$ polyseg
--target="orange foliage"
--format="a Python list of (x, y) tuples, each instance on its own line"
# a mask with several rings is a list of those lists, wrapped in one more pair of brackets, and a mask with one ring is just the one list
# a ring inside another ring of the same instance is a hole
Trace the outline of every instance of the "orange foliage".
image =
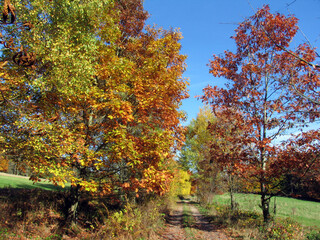
[[(68, 181), (77, 189), (104, 194), (134, 192), (138, 196), (140, 191), (162, 194), (168, 190), (172, 174), (168, 167), (184, 139), (183, 130), (179, 122), (185, 115), (178, 109), (182, 100), (188, 97), (186, 80), (182, 78), (185, 67), (186, 56), (180, 54), (180, 44), (181, 34), (177, 31), (145, 27), (145, 21), (148, 15), (144, 9), (141, 0), (116, 1), (103, 9), (99, 9), (99, 14), (93, 11), (91, 19), (90, 14), (93, 7), (87, 9), (88, 15), (78, 16), (76, 11), (67, 15), (71, 18), (74, 14), (78, 21), (88, 23), (85, 27), (79, 24), (70, 26), (69, 22), (64, 22), (64, 17), (55, 19), (57, 11), (47, 16), (54, 19), (44, 23), (45, 31), (39, 25), (35, 25), (24, 41), (34, 41), (30, 51), (43, 58), (31, 68), (20, 65), (9, 65), (6, 70), (9, 76), (3, 86), (16, 91), (6, 92), (5, 97), (11, 101), (19, 101), (19, 109), (13, 108), (19, 120), (10, 122), (12, 129), (17, 130), (9, 142), (7, 148), (16, 150), (15, 154), (23, 154), (23, 160), (31, 169), (35, 182), (38, 177), (45, 177), (62, 186)], [(91, 4), (100, 4), (99, 1), (77, 4), (73, 8), (84, 7)], [(45, 11), (52, 11), (56, 7), (54, 2), (49, 1)], [(43, 38), (36, 36), (37, 32), (44, 34), (48, 42), (38, 41)], [(62, 29), (58, 40), (53, 33), (57, 29)], [(66, 42), (60, 41), (64, 36)], [(77, 58), (70, 57), (73, 53)]]
[(9, 163), (8, 159), (2, 156), (0, 156), (0, 172), (6, 172), (8, 171)]

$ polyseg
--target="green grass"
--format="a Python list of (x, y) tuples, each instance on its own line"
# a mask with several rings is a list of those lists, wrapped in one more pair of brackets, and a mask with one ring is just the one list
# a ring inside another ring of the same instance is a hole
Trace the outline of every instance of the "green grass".
[(48, 181), (41, 180), (43, 181), (35, 183), (34, 183), (27, 178), (22, 178), (18, 176), (4, 175), (0, 175), (0, 188), (22, 188), (26, 189), (39, 188), (46, 190), (61, 190), (68, 189), (68, 185), (66, 188), (59, 187), (61, 186), (56, 186)]
[(184, 204), (183, 207), (183, 214), (182, 225), (183, 223), (185, 234), (186, 232), (187, 239), (195, 239), (194, 232), (194, 228), (193, 230), (192, 226), (195, 222), (195, 220), (191, 213), (190, 209), (188, 205)]
[[(320, 203), (318, 202), (307, 201), (290, 198), (282, 197), (276, 197), (276, 217), (286, 218), (289, 217), (295, 220), (301, 224), (305, 226), (320, 226)], [(240, 194), (235, 194), (236, 202), (238, 203), (241, 210), (250, 211), (255, 211), (261, 214), (261, 209), (259, 208), (260, 202), (260, 195), (252, 194), (242, 194), (238, 193)], [(218, 204), (225, 205), (230, 205), (230, 194), (224, 194), (222, 195), (216, 195), (213, 201)], [(274, 198), (272, 198), (270, 204), (270, 211), (272, 214), (274, 207)]]

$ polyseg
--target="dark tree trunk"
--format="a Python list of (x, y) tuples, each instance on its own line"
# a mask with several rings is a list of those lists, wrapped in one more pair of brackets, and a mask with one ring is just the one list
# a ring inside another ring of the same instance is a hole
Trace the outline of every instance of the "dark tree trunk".
[(261, 206), (263, 213), (264, 223), (268, 223), (270, 220), (270, 208), (269, 210), (270, 202), (270, 197), (269, 199), (265, 193), (262, 193), (261, 198)]
[(65, 220), (67, 224), (77, 223), (78, 208), (80, 199), (80, 185), (75, 185), (77, 186), (71, 186), (70, 191), (70, 193), (66, 196), (65, 203)]

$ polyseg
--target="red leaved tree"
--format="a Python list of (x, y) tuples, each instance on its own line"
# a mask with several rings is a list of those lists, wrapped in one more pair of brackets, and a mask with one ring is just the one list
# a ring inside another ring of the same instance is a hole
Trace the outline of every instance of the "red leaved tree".
[(275, 176), (283, 174), (283, 178), (280, 184), (283, 184), (284, 192), (297, 197), (320, 199), (320, 150), (319, 152), (320, 144), (320, 131), (310, 130), (310, 131), (303, 133), (297, 135), (282, 144), (282, 148), (278, 156), (278, 161), (270, 166), (273, 168), (273, 173)]
[[(234, 37), (237, 48), (236, 52), (225, 51), (223, 55), (214, 55), (210, 63), (210, 72), (216, 77), (223, 77), (230, 82), (223, 88), (207, 86), (204, 90), (204, 95), (200, 98), (205, 102), (210, 104), (213, 110), (218, 109), (223, 112), (230, 109), (242, 117), (239, 122), (239, 130), (245, 129), (239, 137), (229, 139), (230, 142), (242, 147), (238, 154), (239, 159), (234, 166), (250, 179), (255, 179), (260, 186), (261, 206), (265, 222), (268, 222), (270, 218), (269, 203), (274, 191), (274, 182), (271, 165), (277, 161), (277, 150), (273, 141), (288, 129), (297, 125), (302, 118), (308, 117), (313, 120), (319, 117), (314, 106), (304, 98), (294, 94), (293, 87), (288, 80), (294, 76), (296, 80), (305, 79), (300, 83), (308, 84), (308, 89), (312, 90), (316, 86), (312, 82), (318, 79), (317, 75), (310, 74), (310, 65), (300, 61), (293, 61), (293, 55), (284, 50), (289, 47), (290, 42), (297, 32), (297, 19), (292, 16), (287, 17), (280, 14), (271, 14), (268, 6), (263, 6), (257, 13), (240, 24)], [(313, 50), (302, 44), (293, 52), (297, 55), (310, 60), (314, 57)], [(229, 160), (225, 158), (225, 165)]]

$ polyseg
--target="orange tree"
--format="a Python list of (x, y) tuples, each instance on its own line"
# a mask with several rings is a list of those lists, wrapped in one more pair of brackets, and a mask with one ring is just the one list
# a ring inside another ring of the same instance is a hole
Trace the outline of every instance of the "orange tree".
[(19, 117), (7, 119), (5, 128), (15, 133), (10, 137), (6, 136), (5, 149), (14, 156), (19, 156), (22, 162), (26, 163), (32, 174), (31, 179), (37, 181), (40, 177), (44, 177), (55, 183), (63, 186), (67, 181), (71, 183), (70, 195), (66, 202), (68, 220), (75, 221), (80, 192), (85, 191), (106, 195), (115, 194), (120, 197), (124, 192), (137, 197), (142, 193), (153, 192), (159, 194), (164, 193), (169, 185), (171, 173), (167, 163), (172, 161), (175, 152), (183, 140), (183, 129), (180, 125), (180, 121), (184, 116), (178, 109), (182, 99), (187, 97), (186, 87), (188, 83), (182, 78), (185, 56), (180, 54), (180, 42), (181, 36), (179, 32), (146, 27), (144, 23), (147, 17), (140, 0), (126, 1), (82, 1), (52, 0), (43, 1), (15, 1), (15, 8), (19, 14), (16, 18), (16, 24), (2, 25), (4, 54), (1, 58), (8, 63), (2, 68), (6, 75), (1, 84), (6, 108), (11, 108), (5, 114)]
[[(231, 82), (223, 88), (209, 86), (205, 88), (202, 99), (214, 109), (218, 108), (222, 111), (231, 109), (240, 115), (239, 129), (245, 129), (239, 138), (229, 139), (241, 148), (236, 168), (249, 178), (254, 177), (260, 186), (261, 206), (265, 222), (269, 221), (270, 217), (269, 204), (273, 191), (274, 177), (280, 177), (272, 174), (273, 170), (270, 166), (277, 161), (277, 147), (273, 141), (284, 132), (299, 123), (300, 117), (308, 117), (312, 120), (318, 118), (313, 105), (304, 98), (292, 93), (292, 86), (286, 81), (294, 75), (296, 79), (306, 79), (305, 83), (309, 83), (308, 87), (312, 88), (312, 80), (317, 76), (309, 77), (310, 66), (306, 64), (294, 64), (288, 56), (288, 52), (284, 50), (288, 47), (297, 30), (297, 19), (292, 16), (287, 17), (280, 14), (271, 14), (268, 6), (264, 6), (257, 13), (240, 24), (233, 39), (235, 40), (237, 48), (236, 52), (225, 51), (224, 55), (214, 55), (210, 63), (210, 72), (216, 77), (223, 77)], [(312, 58), (314, 52), (302, 45), (294, 53), (305, 58)]]

